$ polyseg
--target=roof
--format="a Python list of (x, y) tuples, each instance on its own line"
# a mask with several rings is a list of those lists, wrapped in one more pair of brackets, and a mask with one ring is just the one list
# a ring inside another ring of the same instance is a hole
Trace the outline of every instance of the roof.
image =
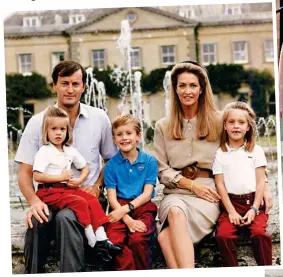
[[(124, 8), (114, 8), (79, 10), (53, 10), (47, 11), (25, 12), (20, 12), (13, 14), (4, 21), (4, 30), (5, 38), (15, 38), (37, 36), (41, 36), (58, 35), (79, 33), (84, 32), (81, 29), (103, 19), (124, 9), (131, 9), (126, 7)], [(140, 9), (167, 17), (178, 21), (180, 23), (173, 26), (167, 26), (155, 28), (154, 27), (136, 28), (134, 30), (156, 30), (172, 28), (187, 27), (192, 27), (197, 25), (197, 22), (157, 8), (149, 7), (136, 7), (136, 9)], [(23, 18), (27, 16), (39, 16), (43, 24), (37, 27), (22, 27)], [(74, 25), (68, 24), (68, 18), (70, 13), (75, 14), (85, 14), (86, 18), (84, 22)], [(121, 32), (119, 27), (111, 29), (101, 29), (95, 31), (97, 32)], [(55, 19), (56, 14), (58, 22), (55, 24)]]
[(227, 19), (223, 19), (220, 21), (207, 21), (201, 22), (201, 24), (200, 25), (204, 27), (222, 26), (239, 25), (246, 25), (257, 24), (272, 23), (272, 18), (262, 18), (264, 19), (258, 18), (252, 19), (238, 18), (237, 20), (233, 20), (226, 18)]

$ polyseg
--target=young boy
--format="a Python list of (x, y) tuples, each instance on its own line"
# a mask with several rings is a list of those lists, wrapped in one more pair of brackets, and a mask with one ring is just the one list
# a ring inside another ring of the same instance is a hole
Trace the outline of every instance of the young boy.
[(123, 252), (115, 257), (115, 270), (151, 269), (151, 256), (148, 243), (155, 230), (155, 219), (157, 212), (157, 206), (151, 202), (151, 198), (154, 197), (154, 187), (156, 183), (158, 170), (158, 166), (155, 158), (136, 147), (141, 137), (141, 126), (139, 121), (129, 114), (119, 116), (113, 123), (112, 128), (113, 140), (120, 150), (116, 155), (107, 162), (104, 171), (104, 180), (107, 190), (108, 199), (110, 204), (111, 211), (108, 216), (111, 223), (107, 228), (107, 235), (112, 242), (123, 247)]

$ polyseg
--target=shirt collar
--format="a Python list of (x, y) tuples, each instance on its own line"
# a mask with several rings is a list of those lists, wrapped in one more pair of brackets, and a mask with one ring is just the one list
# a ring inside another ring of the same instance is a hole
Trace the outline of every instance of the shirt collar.
[(228, 143), (225, 143), (226, 147), (228, 152), (236, 151), (240, 150), (244, 150), (244, 152), (247, 144), (246, 140), (243, 145), (239, 148), (238, 149), (232, 148), (229, 147)]
[(188, 119), (183, 118), (183, 123), (185, 127), (188, 123), (189, 122), (192, 124), (196, 124), (197, 122), (197, 115), (192, 118), (188, 120)]
[[(80, 103), (79, 110), (79, 116), (81, 116), (81, 115), (87, 118), (89, 118), (89, 114), (87, 109), (87, 105), (86, 105), (82, 103)], [(58, 108), (58, 103), (57, 101), (54, 105), (54, 106)]]
[[(62, 152), (58, 150), (55, 146), (56, 145), (54, 145), (50, 142), (49, 142), (45, 145), (47, 146), (54, 149), (59, 152)], [(63, 150), (65, 153), (66, 146), (67, 145), (63, 145)]]
[[(145, 155), (142, 150), (141, 152), (139, 147), (137, 147), (138, 152), (138, 156), (137, 159), (131, 164), (144, 163), (145, 163)], [(117, 154), (118, 163), (120, 164), (128, 160), (127, 158), (124, 158), (120, 151)]]

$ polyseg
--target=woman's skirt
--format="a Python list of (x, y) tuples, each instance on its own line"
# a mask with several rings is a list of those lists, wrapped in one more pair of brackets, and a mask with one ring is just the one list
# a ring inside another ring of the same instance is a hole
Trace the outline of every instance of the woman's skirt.
[[(174, 193), (165, 195), (162, 201), (159, 208), (159, 223), (157, 223), (157, 229), (158, 233), (168, 226), (168, 222), (167, 219), (170, 208), (177, 207), (181, 209), (184, 213), (186, 217), (187, 223), (187, 228), (192, 240), (194, 244), (198, 243), (201, 239), (213, 231), (215, 225), (220, 214), (219, 203), (213, 203), (198, 197), (194, 194), (190, 193), (186, 194), (172, 194)], [(203, 184), (208, 185), (215, 190), (214, 180), (209, 178), (197, 178), (196, 181)]]

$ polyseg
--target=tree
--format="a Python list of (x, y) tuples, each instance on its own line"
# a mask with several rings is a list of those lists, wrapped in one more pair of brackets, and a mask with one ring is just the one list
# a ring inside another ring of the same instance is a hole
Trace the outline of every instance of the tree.
[(210, 64), (206, 68), (208, 75), (212, 88), (214, 94), (217, 94), (221, 92), (226, 92), (230, 93), (232, 97), (236, 96), (241, 85), (245, 79), (245, 71), (242, 65), (232, 64), (218, 64), (214, 65)]
[[(28, 76), (24, 76), (21, 74), (6, 74), (6, 99), (7, 107), (14, 108), (18, 108), (22, 107), (26, 99), (33, 98), (38, 99), (50, 97), (52, 93), (51, 90), (44, 77), (36, 73), (32, 73), (32, 75)], [(19, 117), (19, 110), (12, 110), (8, 109), (7, 112), (7, 123), (16, 128), (17, 129), (21, 129), (18, 121)], [(14, 130), (12, 127), (8, 127), (8, 131)]]

